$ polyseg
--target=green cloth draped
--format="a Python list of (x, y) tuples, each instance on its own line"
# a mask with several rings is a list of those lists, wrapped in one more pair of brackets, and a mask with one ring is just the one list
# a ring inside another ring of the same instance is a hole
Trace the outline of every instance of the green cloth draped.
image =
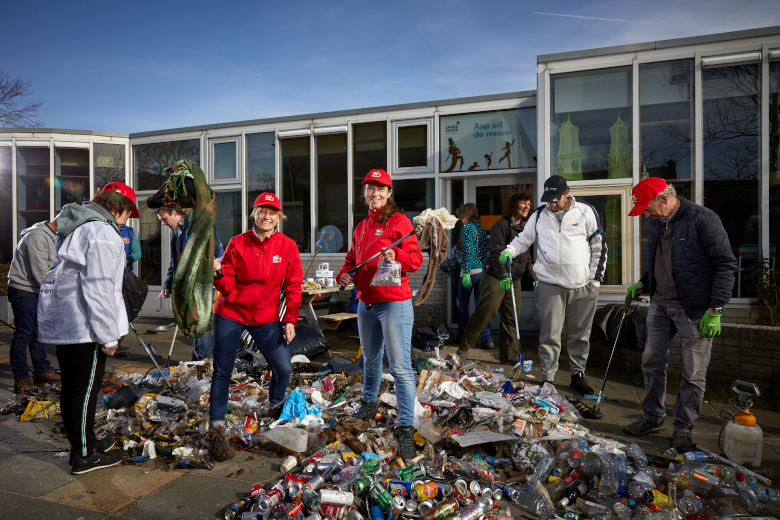
[(197, 163), (186, 160), (176, 162), (181, 167), (166, 181), (166, 188), (177, 193), (182, 190), (186, 191), (183, 180), (185, 176), (192, 176), (195, 185), (196, 197), (195, 205), (190, 215), (187, 241), (178, 262), (173, 281), (171, 295), (174, 317), (179, 328), (187, 337), (198, 338), (212, 329), (213, 295), (213, 277), (214, 227), (216, 216), (216, 201), (214, 191), (208, 186), (203, 172)]

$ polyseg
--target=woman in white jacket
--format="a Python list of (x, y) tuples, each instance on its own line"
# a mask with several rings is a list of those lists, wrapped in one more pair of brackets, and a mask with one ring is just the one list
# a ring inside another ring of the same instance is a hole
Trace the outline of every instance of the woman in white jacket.
[(119, 339), (128, 333), (128, 321), (122, 293), (123, 272), (126, 262), (123, 242), (119, 230), (129, 219), (138, 217), (134, 191), (123, 183), (110, 183), (82, 205), (70, 204), (65, 206), (58, 218), (58, 237), (55, 243), (56, 257), (41, 286), (39, 301), (39, 337), (42, 342), (56, 345), (57, 356), (62, 374), (61, 409), (64, 426), (71, 445), (72, 474), (79, 474), (119, 464), (123, 458), (121, 453), (104, 453), (96, 439), (93, 427), (97, 398), (105, 370), (106, 356), (115, 354)]

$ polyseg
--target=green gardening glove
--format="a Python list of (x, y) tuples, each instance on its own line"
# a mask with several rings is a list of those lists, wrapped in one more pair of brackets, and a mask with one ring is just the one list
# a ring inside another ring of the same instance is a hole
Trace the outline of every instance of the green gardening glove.
[(537, 289), (538, 288), (538, 284), (539, 284), (538, 280), (536, 281), (534, 281), (533, 284), (532, 283), (534, 289)]
[(721, 332), (721, 315), (713, 314), (705, 312), (700, 321), (699, 326), (702, 331), (702, 337), (710, 337), (719, 336)]
[(503, 265), (507, 265), (512, 263), (513, 259), (512, 250), (508, 248), (507, 248), (501, 252), (499, 258), (500, 264)]
[(470, 274), (465, 272), (462, 276), (462, 283), (463, 287), (467, 289), (471, 287), (472, 285), (470, 278)]
[(500, 280), (500, 288), (504, 291), (510, 291), (512, 287), (512, 283), (509, 277), (506, 277)]
[(637, 293), (642, 292), (642, 289), (644, 289), (644, 286), (642, 282), (637, 282), (629, 287), (627, 291), (627, 294), (631, 296), (632, 300), (637, 298)]

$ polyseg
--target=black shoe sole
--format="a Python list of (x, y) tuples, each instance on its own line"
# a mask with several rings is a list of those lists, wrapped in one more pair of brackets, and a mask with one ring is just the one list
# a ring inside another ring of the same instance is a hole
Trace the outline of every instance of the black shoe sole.
[(93, 471), (106, 468), (115, 466), (120, 464), (124, 460), (122, 459), (114, 463), (96, 466), (78, 470), (72, 468), (71, 475), (79, 475), (87, 473)]

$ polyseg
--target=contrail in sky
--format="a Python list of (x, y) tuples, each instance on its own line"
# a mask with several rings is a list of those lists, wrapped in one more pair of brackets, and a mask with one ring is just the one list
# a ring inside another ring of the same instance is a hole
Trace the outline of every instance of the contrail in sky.
[[(595, 20), (617, 22), (649, 25), (664, 26), (683, 26), (680, 25), (652, 22), (604, 18), (598, 17), (551, 13), (536, 12), (532, 12), (532, 14), (574, 18)], [(726, 28), (719, 28), (696, 26), (685, 25), (685, 27), (700, 28), (710, 30), (729, 30)]]

